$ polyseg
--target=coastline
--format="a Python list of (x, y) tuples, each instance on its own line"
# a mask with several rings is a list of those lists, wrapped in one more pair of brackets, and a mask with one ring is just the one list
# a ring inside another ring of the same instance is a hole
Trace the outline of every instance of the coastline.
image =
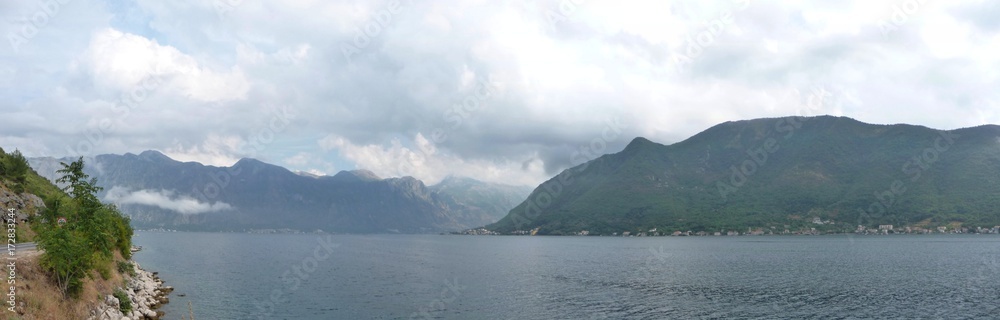
[(151, 319), (158, 319), (164, 315), (163, 311), (157, 310), (169, 301), (168, 295), (174, 290), (169, 286), (164, 286), (164, 281), (158, 277), (158, 273), (144, 270), (135, 260), (129, 260), (132, 265), (135, 274), (128, 277), (124, 291), (130, 301), (131, 309), (128, 313), (123, 313), (120, 309), (121, 301), (112, 294), (105, 296), (103, 302), (90, 312), (88, 319), (96, 320)]

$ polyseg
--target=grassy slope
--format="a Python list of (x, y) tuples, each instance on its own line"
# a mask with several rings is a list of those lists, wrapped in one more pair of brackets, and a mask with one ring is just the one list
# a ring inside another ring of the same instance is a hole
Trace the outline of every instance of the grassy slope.
[[(100, 276), (98, 272), (92, 270), (77, 299), (65, 299), (50, 277), (42, 269), (38, 263), (38, 255), (20, 258), (17, 263), (17, 281), (16, 286), (17, 300), (19, 304), (24, 303), (16, 310), (24, 314), (15, 315), (6, 310), (0, 310), (0, 319), (44, 319), (49, 320), (86, 319), (93, 307), (103, 302), (103, 298), (112, 293), (114, 289), (125, 285), (125, 277), (112, 268), (109, 276), (106, 280)], [(121, 256), (116, 253), (116, 260), (122, 260)]]

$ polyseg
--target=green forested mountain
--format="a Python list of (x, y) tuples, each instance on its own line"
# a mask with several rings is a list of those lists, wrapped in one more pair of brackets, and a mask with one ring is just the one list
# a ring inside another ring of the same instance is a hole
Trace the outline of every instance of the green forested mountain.
[[(722, 123), (681, 142), (670, 145), (662, 145), (637, 137), (622, 152), (606, 155), (566, 170), (536, 188), (528, 198), (500, 221), (486, 227), (502, 233), (539, 228), (539, 234), (566, 234), (588, 229), (591, 233), (634, 232), (657, 228), (661, 231), (712, 231), (754, 228), (775, 229), (814, 227), (831, 230), (852, 230), (859, 225), (933, 226), (959, 222), (966, 226), (1000, 226), (1000, 126), (991, 125), (945, 131), (910, 125), (873, 125), (843, 117), (821, 116), (762, 119)], [(813, 224), (815, 218), (833, 223)]]

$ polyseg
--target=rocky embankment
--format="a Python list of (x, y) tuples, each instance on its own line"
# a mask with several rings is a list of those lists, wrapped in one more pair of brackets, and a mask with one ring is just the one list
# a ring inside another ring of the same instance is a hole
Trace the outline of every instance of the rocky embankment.
[(127, 285), (123, 290), (131, 303), (131, 310), (125, 314), (121, 310), (121, 301), (113, 295), (107, 295), (101, 305), (92, 311), (88, 319), (113, 320), (121, 320), (158, 319), (163, 316), (163, 312), (156, 309), (169, 301), (167, 297), (173, 288), (169, 286), (163, 286), (163, 280), (159, 279), (156, 273), (143, 270), (137, 263), (133, 262), (135, 276), (127, 276)]
[(45, 208), (44, 200), (34, 194), (26, 193), (17, 194), (9, 190), (4, 187), (0, 187), (0, 207), (5, 208), (3, 209), (11, 208), (16, 210), (18, 220), (24, 220), (28, 219), (29, 213), (36, 214)]

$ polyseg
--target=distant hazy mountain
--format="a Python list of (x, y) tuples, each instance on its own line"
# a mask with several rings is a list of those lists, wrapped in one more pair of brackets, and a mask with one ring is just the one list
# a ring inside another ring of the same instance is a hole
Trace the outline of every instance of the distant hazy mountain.
[[(156, 151), (147, 151), (140, 154), (102, 155), (86, 160), (88, 174), (92, 175), (104, 189), (100, 194), (103, 200), (117, 203), (138, 228), (168, 228), (192, 230), (292, 229), (309, 231), (318, 229), (337, 232), (434, 232), (465, 229), (494, 222), (526, 196), (530, 189), (495, 185), (468, 179), (460, 179), (470, 190), (448, 189), (450, 179), (436, 187), (428, 187), (422, 182), (411, 177), (383, 179), (366, 170), (342, 171), (333, 176), (320, 176), (292, 172), (283, 168), (252, 159), (244, 159), (229, 167), (206, 166), (195, 162), (178, 162)], [(47, 178), (54, 179), (60, 162), (73, 159), (33, 158), (28, 160), (36, 171)], [(515, 190), (522, 190), (519, 200)]]
[(719, 124), (684, 141), (670, 145), (662, 145), (637, 137), (621, 152), (607, 155), (566, 170), (541, 185), (505, 218), (487, 228), (503, 232), (538, 228), (541, 234), (562, 234), (588, 230), (592, 233), (634, 232), (657, 228), (661, 231), (694, 231), (745, 230), (749, 227), (781, 230), (785, 228), (829, 228), (828, 220), (840, 230), (856, 228), (860, 224), (871, 228), (883, 224), (929, 226), (957, 223), (976, 226), (1000, 225), (1000, 126), (992, 125), (945, 131), (910, 125), (873, 125), (842, 117), (760, 119)]
[(533, 188), (526, 186), (514, 186), (485, 182), (465, 177), (456, 177), (450, 176), (429, 188), (440, 193), (449, 195), (460, 204), (483, 209), (486, 213), (490, 215), (492, 220), (496, 221), (504, 217), (509, 211), (527, 198)]

